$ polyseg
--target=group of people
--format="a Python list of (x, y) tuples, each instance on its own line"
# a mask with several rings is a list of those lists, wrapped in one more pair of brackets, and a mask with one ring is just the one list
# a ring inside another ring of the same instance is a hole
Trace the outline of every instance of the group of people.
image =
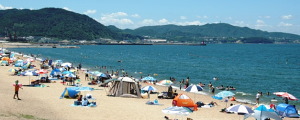
[(182, 87), (182, 86), (183, 84), (185, 89), (186, 88), (189, 86), (190, 82), (190, 78), (188, 76), (187, 79), (182, 79), (182, 81), (180, 81), (180, 91)]

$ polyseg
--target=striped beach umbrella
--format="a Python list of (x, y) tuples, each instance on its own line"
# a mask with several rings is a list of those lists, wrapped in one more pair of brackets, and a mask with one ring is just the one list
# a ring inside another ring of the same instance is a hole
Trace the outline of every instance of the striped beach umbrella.
[(190, 92), (198, 92), (203, 90), (204, 89), (200, 86), (198, 85), (192, 85), (188, 86), (185, 90), (185, 91)]
[(250, 107), (242, 105), (238, 104), (240, 105), (234, 105), (227, 108), (226, 111), (229, 112), (241, 113), (250, 114), (255, 112), (250, 108)]
[(143, 81), (155, 81), (156, 79), (154, 77), (148, 76), (141, 79)]
[(290, 100), (292, 100), (297, 101), (298, 99), (294, 96), (293, 95), (286, 92), (274, 92), (273, 94), (277, 96), (285, 98), (285, 97), (289, 99)]
[(178, 115), (182, 116), (186, 116), (193, 112), (190, 108), (185, 107), (171, 106), (173, 107), (169, 107), (162, 110), (163, 113), (168, 114)]
[(157, 83), (159, 85), (172, 85), (174, 83), (170, 80), (162, 80)]
[(155, 87), (151, 86), (146, 86), (142, 88), (142, 90), (147, 91), (157, 91), (157, 89)]

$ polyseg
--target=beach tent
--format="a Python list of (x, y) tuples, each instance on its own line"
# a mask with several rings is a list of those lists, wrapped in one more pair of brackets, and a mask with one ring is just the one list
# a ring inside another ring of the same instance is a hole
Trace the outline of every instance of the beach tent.
[(278, 104), (276, 108), (276, 110), (280, 116), (285, 117), (298, 118), (299, 116), (298, 112), (294, 105), (292, 105), (281, 103), (283, 104)]
[(93, 88), (87, 87), (69, 87), (65, 88), (65, 89), (62, 93), (60, 99), (65, 98), (65, 97), (68, 98), (76, 98), (78, 93), (81, 91), (89, 91), (93, 90)]
[(195, 104), (193, 100), (191, 98), (184, 94), (180, 94), (178, 95), (173, 99), (172, 104), (173, 106), (184, 107), (188, 107), (194, 110), (195, 112), (197, 109), (197, 104)]
[(16, 61), (15, 62), (15, 67), (20, 67), (24, 65), (24, 64), (23, 60), (18, 60)]
[(109, 95), (117, 97), (134, 97), (141, 98), (140, 89), (138, 83), (131, 78), (127, 77), (120, 77), (116, 80), (114, 80), (112, 84), (110, 89), (109, 90)]

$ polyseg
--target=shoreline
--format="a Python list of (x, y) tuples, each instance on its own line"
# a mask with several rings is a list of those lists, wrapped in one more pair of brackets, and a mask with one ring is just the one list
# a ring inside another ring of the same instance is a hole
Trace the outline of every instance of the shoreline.
[[(238, 98), (236, 99), (238, 103), (248, 104), (255, 105), (255, 94), (253, 95), (250, 93), (246, 93), (242, 91), (238, 91), (237, 93), (241, 96), (247, 95), (251, 95), (253, 99), (245, 98)], [(115, 70), (114, 71), (116, 70), (111, 68), (106, 69), (102, 69), (99, 67), (98, 69), (98, 67), (90, 67), (86, 69), (91, 70), (99, 70), (99, 68), (101, 72), (105, 73), (107, 71)], [(263, 99), (262, 99), (261, 103), (265, 104), (269, 104), (270, 103), (271, 97), (268, 96)], [(210, 91), (207, 87), (203, 88), (207, 91), (201, 91), (205, 93), (205, 95), (210, 96), (210, 97), (214, 95), (213, 94), (212, 95)], [(130, 71), (131, 75), (132, 75), (137, 78), (139, 78), (139, 76), (135, 76), (137, 75), (132, 72), (134, 71)], [(172, 86), (175, 86), (173, 87), (179, 88), (179, 84), (176, 84)], [(220, 91), (220, 90), (216, 90), (215, 94), (222, 91)], [(279, 100), (278, 101), (279, 103), (281, 99), (279, 98), (275, 98)], [(144, 73), (143, 70), (142, 72)], [(269, 99), (270, 99), (270, 100), (266, 100)], [(193, 84), (192, 82), (191, 84)], [(264, 96), (266, 96), (265, 94)], [(73, 61), (72, 62), (73, 64)]]
[[(159, 119), (163, 120), (163, 116), (168, 116), (172, 118), (182, 118), (177, 116), (162, 113), (161, 109), (171, 106), (172, 99), (159, 99), (159, 102), (165, 104), (162, 106), (153, 106), (145, 105), (145, 102), (149, 100), (154, 100), (158, 96), (155, 94), (151, 94), (150, 99), (121, 98), (119, 97), (110, 97), (106, 96), (107, 88), (100, 87), (96, 86), (91, 86), (102, 90), (96, 91), (92, 91), (93, 95), (96, 95), (97, 102), (100, 105), (95, 108), (91, 108), (98, 112), (86, 113), (91, 110), (84, 109), (78, 108), (81, 110), (79, 111), (74, 108), (69, 106), (73, 100), (67, 100), (65, 99), (61, 100), (57, 100), (59, 95), (64, 87), (66, 87), (58, 83), (49, 83), (48, 86), (51, 86), (45, 88), (50, 93), (46, 96), (41, 93), (41, 92), (45, 91), (43, 87), (39, 89), (42, 91), (38, 91), (34, 88), (29, 88), (27, 87), (23, 89), (30, 89), (29, 92), (25, 93), (24, 94), (25, 90), (20, 92), (23, 99), (20, 104), (26, 104), (23, 106), (30, 106), (31, 104), (23, 101), (28, 101), (25, 99), (29, 99), (37, 103), (48, 104), (38, 110), (43, 110), (47, 111), (48, 108), (50, 108), (49, 112), (53, 114), (53, 116), (46, 116), (49, 114), (46, 112), (38, 112), (38, 114), (34, 111), (28, 112), (27, 110), (32, 110), (31, 108), (21, 111), (17, 110), (17, 113), (26, 114), (31, 114), (39, 118), (52, 119), (66, 119), (65, 117), (72, 119), (82, 118), (87, 119), (101, 119), (96, 114), (100, 111), (104, 113), (102, 115), (106, 116), (105, 119), (146, 119)], [(208, 119), (213, 120), (224, 119), (224, 115), (229, 120), (233, 119), (237, 119), (239, 116), (235, 114), (227, 114), (218, 112), (225, 106), (225, 103), (218, 100), (213, 99), (208, 95), (196, 94), (195, 101), (201, 101), (205, 103), (209, 103), (211, 101), (216, 101), (219, 105), (212, 108), (201, 108), (188, 116), (190, 118), (195, 120), (202, 119)], [(124, 114), (103, 109), (104, 108), (111, 107), (111, 109), (123, 109), (128, 111)], [(7, 70), (13, 66), (8, 66), (6, 67), (0, 67), (0, 70), (2, 70), (1, 74), (8, 74)], [(155, 85), (154, 86), (159, 89), (159, 92), (167, 91), (167, 87)], [(79, 74), (82, 79), (82, 84), (86, 84), (87, 81), (84, 81), (84, 71), (80, 71)], [(15, 78), (20, 79), (18, 78), (28, 81), (28, 77), (7, 76), (11, 79)], [(194, 94), (180, 90), (176, 93), (183, 93), (193, 98)], [(34, 93), (46, 98), (41, 98), (37, 96), (31, 99), (25, 94), (29, 95)], [(141, 115), (136, 115), (129, 112), (131, 111), (138, 111), (144, 113)], [(79, 116), (83, 113), (87, 114), (91, 116)], [(64, 113), (59, 113), (60, 108), (66, 112)], [(56, 104), (60, 105), (60, 107), (54, 108), (56, 106), (50, 106)], [(230, 102), (226, 104), (234, 103), (235, 104), (241, 104), (237, 102)], [(140, 85), (145, 86), (150, 84), (143, 83)], [(6, 86), (14, 81), (10, 81), (8, 84), (6, 80)], [(53, 88), (55, 89), (53, 93), (49, 91)], [(42, 107), (34, 105), (33, 108), (37, 108)], [(157, 114), (157, 116), (150, 116), (153, 114)], [(9, 102), (13, 101), (12, 99), (8, 99)], [(38, 65), (37, 60), (34, 64)], [(12, 95), (10, 91), (8, 96)], [(245, 104), (244, 105), (251, 106), (253, 105)], [(78, 113), (73, 115), (73, 112)], [(51, 100), (50, 103), (46, 101)], [(123, 103), (128, 104), (128, 105), (121, 104)], [(11, 113), (13, 111), (7, 110)], [(0, 118), (6, 118), (1, 116), (0, 116)], [(4, 87), (10, 89), (10, 87)], [(97, 94), (98, 91), (101, 94)], [(145, 109), (141, 108), (145, 106)], [(2, 109), (0, 113), (3, 113)], [(212, 113), (215, 116), (211, 116)], [(131, 114), (133, 116), (127, 116)], [(289, 119), (288, 117), (284, 119)], [(0, 80), (3, 82), (3, 79)], [(69, 114), (71, 115), (64, 115)]]

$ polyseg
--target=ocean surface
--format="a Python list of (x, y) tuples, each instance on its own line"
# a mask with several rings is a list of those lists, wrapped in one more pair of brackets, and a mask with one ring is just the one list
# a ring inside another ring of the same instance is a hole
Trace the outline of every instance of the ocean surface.
[[(290, 93), (300, 99), (300, 44), (210, 44), (206, 46), (163, 45), (81, 45), (79, 49), (56, 48), (16, 48), (8, 50), (19, 52), (26, 54), (34, 54), (41, 58), (48, 58), (54, 60), (60, 59), (66, 62), (72, 62), (76, 67), (80, 62), (83, 67), (92, 70), (96, 70), (104, 72), (114, 70), (124, 69), (131, 76), (138, 78), (150, 75), (159, 80), (168, 79), (172, 76), (178, 81), (190, 77), (190, 82), (196, 84), (200, 82), (207, 84), (210, 82), (216, 87), (221, 85), (234, 87), (238, 90), (232, 92), (236, 93), (236, 98), (241, 101), (255, 103), (255, 95), (259, 90), (264, 94), (260, 100), (264, 103), (269, 104), (272, 98), (276, 98), (280, 104), (284, 102), (281, 97), (277, 97), (271, 93), (281, 91)], [(296, 104), (299, 110), (300, 100), (298, 101), (290, 101), (290, 104)], [(204, 93), (211, 95), (207, 87), (204, 87)], [(213, 80), (213, 77), (218, 77), (220, 80)], [(268, 91), (272, 94), (269, 96), (265, 95)], [(101, 67), (106, 65), (106, 70)], [(219, 93), (218, 89), (215, 93)]]

